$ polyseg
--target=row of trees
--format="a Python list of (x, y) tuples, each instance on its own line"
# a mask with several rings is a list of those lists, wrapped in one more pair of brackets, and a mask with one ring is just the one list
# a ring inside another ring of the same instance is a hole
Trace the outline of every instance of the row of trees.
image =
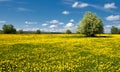
[[(93, 37), (97, 34), (101, 34), (104, 33), (103, 23), (101, 19), (102, 18), (100, 18), (95, 14), (91, 12), (86, 12), (83, 18), (79, 24), (76, 30), (77, 33), (84, 34), (87, 36)], [(3, 25), (2, 30), (3, 28), (3, 33), (10, 34), (20, 33), (19, 34), (23, 33), (23, 30), (16, 31), (16, 30), (13, 25), (9, 24), (11, 25), (5, 25), (7, 24)], [(111, 29), (111, 33), (114, 34), (120, 33), (120, 29), (117, 28), (113, 26)], [(71, 34), (72, 32), (70, 30), (66, 30), (65, 34), (66, 33), (67, 34)], [(38, 30), (34, 33), (40, 34), (41, 32), (42, 31)]]
[[(16, 30), (12, 24), (6, 25), (7, 24), (3, 25), (2, 29), (3, 29), (3, 33), (5, 33), (5, 34), (16, 34), (17, 32), (18, 34), (23, 34), (24, 32), (23, 30), (18, 30), (18, 31), (16, 31)], [(120, 29), (117, 28), (117, 27), (113, 26), (111, 27), (111, 34), (120, 34)], [(71, 30), (67, 29), (66, 32), (65, 32), (66, 34), (71, 34), (72, 33)], [(40, 34), (41, 32), (40, 30), (37, 30), (33, 33)], [(1, 33), (2, 31), (0, 31)], [(79, 30), (78, 30), (79, 31)], [(79, 33), (79, 32), (78, 33)]]
[[(18, 33), (19, 34), (23, 34), (24, 31), (23, 30), (19, 30), (17, 31), (12, 24), (7, 24), (9, 25), (5, 24), (4, 24), (1, 31), (0, 32), (6, 34), (14, 34)], [(42, 32), (39, 30), (37, 30), (33, 33), (40, 34)]]
[[(0, 32), (6, 34), (14, 34), (18, 33), (19, 34), (23, 34), (24, 32), (25, 31), (21, 30), (16, 31), (16, 30), (12, 24), (7, 24), (9, 25), (4, 24), (1, 31)], [(34, 31), (36, 32), (27, 32), (30, 33), (41, 34), (41, 31), (39, 30)], [(66, 30), (65, 34), (66, 33), (67, 34), (71, 34), (72, 32), (70, 30)]]

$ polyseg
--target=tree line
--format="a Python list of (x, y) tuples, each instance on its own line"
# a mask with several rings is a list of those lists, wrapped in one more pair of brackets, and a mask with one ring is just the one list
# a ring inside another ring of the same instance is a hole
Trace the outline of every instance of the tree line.
[[(2, 27), (2, 31), (1, 29), (0, 33), (7, 34), (21, 34), (26, 33), (28, 32), (22, 31), (24, 30), (19, 30), (17, 31), (12, 24), (4, 24)], [(29, 31), (28, 33), (32, 33), (39, 34), (42, 32), (39, 30), (34, 31), (36, 32), (31, 32)]]
[[(0, 30), (0, 33), (7, 34), (39, 34), (44, 33), (40, 31), (41, 30), (31, 31), (27, 31), (19, 30), (17, 31), (12, 24), (5, 24), (2, 26), (2, 30)], [(52, 33), (56, 34), (59, 34), (61, 32), (44, 32), (46, 34), (54, 34)], [(71, 34), (72, 33), (68, 28), (68, 31), (67, 29), (65, 33), (67, 34)]]
[[(93, 37), (97, 34), (103, 34), (104, 32), (103, 22), (102, 22), (101, 18), (100, 18), (94, 13), (87, 11), (89, 12), (86, 12), (83, 18), (78, 25), (76, 31), (76, 33), (83, 34), (87, 35), (85, 36)], [(6, 34), (17, 34), (15, 33), (21, 34), (25, 32), (22, 30), (20, 30), (16, 31), (16, 30), (12, 24), (7, 24), (9, 25), (5, 24), (4, 24), (1, 31), (0, 32)], [(112, 26), (111, 29), (111, 34), (120, 34), (120, 29), (116, 28), (118, 27)], [(39, 30), (37, 30), (34, 32), (33, 33), (37, 34), (41, 34), (41, 31)], [(71, 34), (72, 33), (69, 29), (64, 32), (67, 34)]]

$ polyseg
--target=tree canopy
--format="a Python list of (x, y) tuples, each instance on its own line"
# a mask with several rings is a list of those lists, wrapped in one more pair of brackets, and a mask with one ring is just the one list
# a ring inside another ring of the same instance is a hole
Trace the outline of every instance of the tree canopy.
[(42, 32), (40, 30), (36, 30), (36, 34), (40, 34)]
[(3, 29), (3, 33), (8, 34), (15, 34), (16, 32), (16, 30), (12, 24), (7, 24), (9, 25), (4, 24), (2, 28)]
[(118, 34), (120, 30), (116, 27), (114, 26), (112, 26), (111, 29), (111, 34)]
[(66, 31), (66, 34), (71, 34), (72, 33), (68, 28)]
[(95, 36), (95, 34), (99, 34), (103, 33), (104, 29), (103, 27), (103, 23), (101, 19), (98, 17), (97, 16), (97, 15), (91, 12), (86, 12), (83, 18), (80, 22), (77, 28), (77, 33), (85, 34), (87, 36)]

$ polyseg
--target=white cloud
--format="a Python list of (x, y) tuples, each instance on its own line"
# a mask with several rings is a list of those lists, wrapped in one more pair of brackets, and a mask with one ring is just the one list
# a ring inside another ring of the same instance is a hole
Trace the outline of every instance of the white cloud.
[(63, 11), (62, 14), (67, 15), (71, 13), (68, 11)]
[(103, 7), (98, 5), (90, 4), (89, 5), (89, 6), (94, 8), (108, 13), (109, 11), (109, 13), (113, 13), (114, 11), (110, 9), (106, 9)]
[(51, 25), (50, 28), (57, 28), (57, 25)]
[(82, 3), (78, 5), (78, 7), (83, 8), (88, 6), (88, 4), (86, 3)]
[(42, 25), (42, 26), (46, 26), (49, 25), (45, 23), (43, 24)]
[(104, 33), (110, 33), (111, 29), (110, 27), (104, 27)]
[(16, 9), (19, 11), (30, 11), (30, 9), (20, 7)]
[(105, 28), (111, 28), (113, 26), (111, 25), (105, 25)]
[(27, 28), (23, 29), (23, 31), (33, 31), (40, 30), (40, 28)]
[(115, 5), (115, 3), (108, 3), (104, 5), (104, 8), (108, 9), (111, 8), (117, 8)]
[(116, 20), (118, 21), (112, 21), (111, 24), (120, 24), (120, 20)]
[(110, 28), (113, 26), (118, 27), (116, 28), (120, 28), (120, 24), (111, 24), (109, 25), (105, 25), (105, 27)]
[(65, 27), (66, 28), (70, 28), (74, 26), (74, 24), (70, 22), (66, 24)]
[(58, 29), (52, 28), (48, 29), (50, 28), (42, 28), (44, 29), (39, 29), (43, 32), (63, 32), (65, 30), (62, 29), (60, 29), (56, 28)]
[(57, 20), (52, 20), (48, 23), (54, 24), (58, 24), (60, 22)]
[(83, 8), (89, 6), (89, 4), (87, 3), (82, 3), (76, 2), (71, 6), (74, 8)]
[[(109, 9), (104, 9), (104, 7), (95, 4), (89, 4), (89, 3), (86, 3), (81, 1), (73, 1), (73, 2), (70, 2), (70, 4), (69, 5), (72, 5), (72, 8), (84, 8), (89, 6), (89, 7), (92, 7), (92, 8), (98, 9), (98, 10), (105, 11), (105, 12), (110, 12), (111, 13), (115, 12)], [(111, 3), (111, 5), (110, 6), (108, 5), (111, 8), (112, 7), (112, 8), (118, 8), (115, 6), (115, 3)], [(111, 5), (113, 5), (113, 7)], [(104, 6), (106, 5), (106, 4)], [(71, 4), (72, 3), (72, 4)]]
[(25, 21), (25, 24), (38, 24), (38, 22), (37, 22)]
[(79, 4), (79, 2), (75, 2), (72, 6), (73, 8), (77, 8)]
[(88, 6), (105, 12), (114, 13), (112, 12), (115, 12), (110, 9), (104, 9), (104, 7), (109, 8), (117, 8), (115, 5), (115, 3), (105, 4), (103, 7), (95, 4), (90, 4), (85, 2), (73, 0), (67, 0), (67, 3), (64, 4), (71, 5), (72, 8), (83, 8), (88, 7)]
[(74, 22), (74, 19), (71, 19), (70, 22)]
[(47, 28), (46, 28), (39, 29), (43, 32), (49, 32), (49, 29)]
[(0, 24), (3, 24), (7, 22), (3, 20), (3, 22), (1, 19)]
[(64, 32), (66, 30), (62, 28), (63, 29), (59, 28), (61, 29), (57, 29), (57, 32)]
[(107, 17), (106, 16), (106, 20), (110, 21), (119, 20), (120, 20), (120, 15), (111, 15)]
[(65, 23), (61, 22), (58, 24), (62, 25)]

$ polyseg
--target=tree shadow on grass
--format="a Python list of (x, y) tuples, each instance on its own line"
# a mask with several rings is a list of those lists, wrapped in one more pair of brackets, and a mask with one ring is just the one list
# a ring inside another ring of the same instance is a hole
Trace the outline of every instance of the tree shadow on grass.
[(114, 36), (94, 36), (97, 38), (112, 38)]
[(84, 36), (66, 36), (62, 38), (112, 38), (114, 36), (96, 36), (92, 37)]

